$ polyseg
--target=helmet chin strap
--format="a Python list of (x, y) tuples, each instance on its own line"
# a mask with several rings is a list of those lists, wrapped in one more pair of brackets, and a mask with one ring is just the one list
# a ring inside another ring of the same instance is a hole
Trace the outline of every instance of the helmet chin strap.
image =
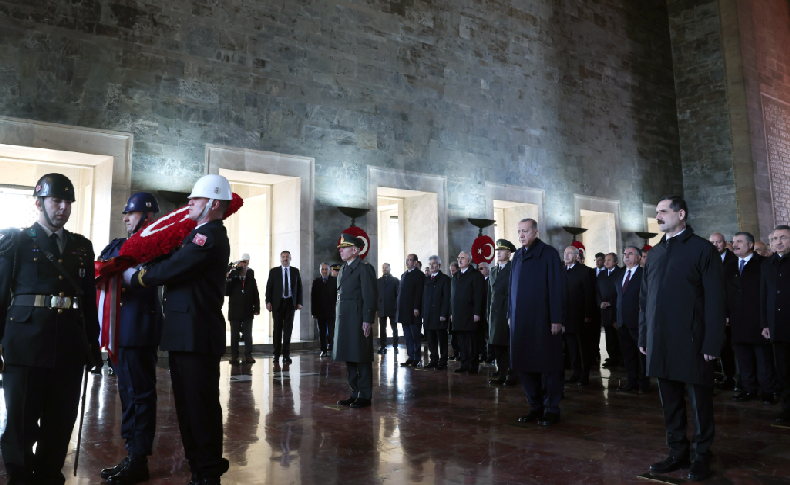
[(59, 229), (52, 221), (49, 216), (47, 212), (45, 204), (44, 197), (39, 197), (39, 199), (42, 211), (44, 215), (45, 219), (50, 227), (56, 228)]
[(138, 222), (135, 228), (131, 233), (131, 235), (135, 234), (141, 230), (145, 222), (147, 221), (148, 217), (148, 213), (143, 213), (144, 215)]
[(199, 218), (198, 219), (198, 223), (207, 217), (210, 210), (215, 200), (216, 199), (209, 199), (209, 200), (201, 213)]

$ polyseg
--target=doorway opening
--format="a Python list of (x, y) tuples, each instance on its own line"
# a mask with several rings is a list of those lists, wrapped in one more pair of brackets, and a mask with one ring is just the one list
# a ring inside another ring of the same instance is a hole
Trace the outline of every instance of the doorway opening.
[(582, 242), (586, 249), (586, 254), (590, 255), (584, 259), (587, 266), (591, 267), (595, 267), (595, 260), (594, 255), (600, 252), (605, 254), (612, 253), (617, 254), (617, 236), (615, 218), (614, 213), (593, 211), (581, 209), (580, 212), (580, 218), (581, 226), (588, 230), (582, 234)]
[(508, 201), (493, 199), (494, 217), (494, 230), (495, 236), (493, 240), (506, 239), (516, 244), (518, 240), (518, 222), (524, 219), (530, 218), (539, 221), (539, 208), (537, 204)]

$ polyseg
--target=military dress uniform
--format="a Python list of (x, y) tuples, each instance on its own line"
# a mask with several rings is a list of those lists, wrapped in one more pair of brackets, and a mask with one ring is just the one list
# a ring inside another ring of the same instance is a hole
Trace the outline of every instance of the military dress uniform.
[[(10, 484), (30, 483), (61, 484), (66, 480), (61, 472), (78, 411), (81, 382), (85, 363), (102, 361), (98, 344), (99, 329), (95, 296), (93, 260), (94, 254), (91, 242), (83, 236), (61, 229), (54, 233), (37, 223), (24, 230), (2, 231), (0, 240), (0, 336), (4, 352), (3, 384), (7, 415), (7, 423), (0, 444)], [(37, 195), (46, 196), (48, 174), (38, 184)], [(66, 270), (64, 275), (48, 258), (47, 253)]]
[[(488, 308), (489, 334), (488, 339), (496, 360), (498, 376), (498, 380), (490, 382), (499, 384), (514, 385), (516, 380), (515, 375), (510, 372), (510, 328), (508, 320), (508, 313), (510, 282), (511, 263), (509, 260), (501, 269), (499, 263), (494, 264), (489, 277), (490, 303)], [(496, 243), (496, 250), (509, 250), (512, 254), (517, 250), (509, 240), (499, 239)]]
[[(377, 297), (377, 283), (375, 271), (371, 265), (358, 257), (350, 263), (346, 263), (341, 269), (337, 281), (337, 292), (336, 318), (333, 351), (333, 360), (346, 362), (352, 393), (350, 399), (338, 403), (354, 405), (355, 401), (361, 400), (358, 404), (368, 404), (372, 396), (372, 382), (373, 340), (372, 334), (365, 337), (362, 326), (363, 322), (374, 322)], [(337, 247), (362, 246), (361, 240), (344, 232), (342, 243)]]

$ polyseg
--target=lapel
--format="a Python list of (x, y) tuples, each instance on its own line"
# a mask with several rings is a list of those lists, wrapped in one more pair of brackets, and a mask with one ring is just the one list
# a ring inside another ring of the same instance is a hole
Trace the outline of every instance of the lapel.
[(360, 259), (358, 256), (351, 264), (346, 263), (342, 268), (338, 278), (339, 278), (338, 289), (347, 280), (347, 276), (354, 272), (359, 263)]

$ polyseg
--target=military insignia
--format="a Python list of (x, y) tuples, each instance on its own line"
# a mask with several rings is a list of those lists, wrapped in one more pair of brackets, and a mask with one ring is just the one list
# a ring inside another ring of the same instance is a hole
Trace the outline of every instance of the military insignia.
[(35, 192), (40, 192), (41, 190), (41, 185), (37, 185), (35, 190), (37, 191)]
[(151, 208), (152, 207), (152, 203), (150, 202), (146, 202), (145, 204), (147, 208)]
[(85, 277), (85, 275), (86, 273), (84, 268), (80, 268), (79, 273), (79, 277)]
[(29, 236), (32, 237), (36, 237), (36, 233), (35, 229), (31, 227), (28, 232)]
[(219, 193), (219, 187), (215, 187), (214, 189), (214, 193), (217, 194)]
[(207, 240), (206, 236), (199, 233), (197, 233), (193, 239), (193, 243), (197, 245), (203, 247)]

